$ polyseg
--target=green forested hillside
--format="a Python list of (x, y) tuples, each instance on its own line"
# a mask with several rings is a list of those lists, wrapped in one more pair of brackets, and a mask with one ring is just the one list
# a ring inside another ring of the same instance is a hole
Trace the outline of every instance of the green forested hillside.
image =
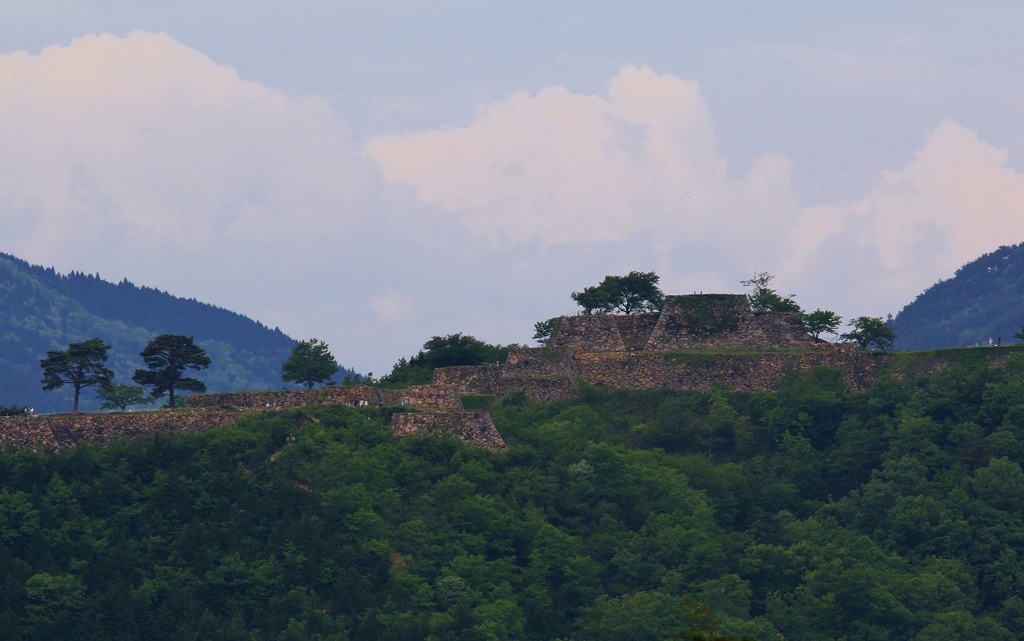
[(987, 345), (990, 338), (997, 342), (1001, 339), (1004, 345), (1016, 342), (1014, 336), (1024, 324), (1024, 244), (1001, 247), (996, 251), (982, 256), (958, 269), (953, 277), (939, 282), (926, 290), (897, 314), (893, 323), (897, 336), (894, 347), (901, 350), (919, 350)]
[(516, 394), (493, 405), (494, 421), (510, 447), (495, 454), (439, 437), (391, 437), (386, 427), (390, 409), (325, 406), (240, 418), (237, 425), (200, 434), (126, 442), (106, 450), (87, 445), (61, 454), (0, 453), (0, 624), (6, 639), (110, 639), (609, 640), (663, 640), (693, 628), (692, 613), (706, 607), (717, 620), (715, 638), (803, 641), (1006, 640), (1024, 638), (1024, 358), (1013, 354), (1004, 367), (989, 367), (975, 359), (923, 379), (882, 379), (869, 392), (847, 393), (833, 370), (790, 377), (779, 394), (621, 392), (582, 387), (579, 399), (539, 405)]
[[(39, 360), (50, 350), (66, 349), (69, 343), (99, 337), (112, 347), (107, 365), (116, 372), (115, 383), (130, 384), (134, 369), (145, 367), (138, 353), (154, 336), (165, 333), (192, 336), (213, 360), (210, 368), (198, 374), (211, 392), (281, 388), (281, 368), (296, 342), (277, 329), (270, 329), (244, 316), (190, 299), (182, 299), (154, 289), (136, 286), (126, 280), (114, 285), (96, 276), (77, 273), (62, 275), (49, 268), (33, 266), (12, 256), (0, 254), (0, 404), (31, 406), (40, 411), (67, 411), (71, 406), (71, 391), (65, 388), (43, 393)], [(98, 408), (91, 390), (83, 396), (83, 409)]]

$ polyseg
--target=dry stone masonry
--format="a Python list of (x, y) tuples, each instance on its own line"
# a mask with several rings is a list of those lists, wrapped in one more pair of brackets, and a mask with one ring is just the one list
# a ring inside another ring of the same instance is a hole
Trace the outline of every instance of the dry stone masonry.
[(666, 297), (662, 312), (630, 315), (581, 315), (561, 318), (546, 347), (511, 350), (504, 366), (442, 368), (435, 371), (433, 384), (456, 387), (460, 394), (488, 394), (499, 398), (517, 390), (536, 400), (548, 401), (571, 394), (578, 380), (610, 389), (650, 389), (707, 390), (718, 384), (742, 391), (777, 391), (787, 371), (803, 372), (822, 366), (840, 370), (847, 387), (858, 391), (869, 387), (889, 360), (887, 355), (862, 353), (849, 345), (837, 345), (816, 339), (807, 334), (797, 313), (754, 313), (744, 295), (704, 294)]
[(43, 415), (27, 417), (0, 417), (0, 447), (15, 449), (60, 450), (70, 448), (82, 441), (106, 445), (118, 439), (130, 437), (149, 436), (164, 433), (186, 433), (202, 431), (224, 424), (237, 418), (239, 413), (213, 410), (188, 412), (176, 411), (165, 411), (112, 414), (81, 414)]
[(321, 404), (346, 404), (356, 407), (401, 406), (411, 411), (393, 413), (390, 428), (395, 435), (448, 432), (475, 446), (493, 449), (506, 447), (487, 411), (466, 411), (461, 401), (463, 395), (485, 395), (500, 399), (516, 391), (542, 403), (572, 395), (579, 381), (610, 389), (645, 389), (708, 390), (717, 384), (741, 391), (762, 392), (777, 391), (787, 371), (805, 372), (819, 366), (837, 369), (850, 390), (866, 390), (892, 361), (891, 355), (856, 350), (852, 345), (836, 345), (808, 336), (797, 314), (752, 312), (745, 295), (703, 294), (666, 297), (662, 312), (631, 315), (585, 315), (562, 317), (546, 347), (511, 350), (504, 365), (436, 368), (431, 384), (396, 390), (365, 386), (329, 386), (321, 389), (193, 395), (188, 398), (189, 412), (155, 412), (131, 414), (73, 415), (0, 419), (0, 447), (64, 449), (80, 441), (107, 443), (116, 438), (144, 434), (197, 431), (232, 420), (241, 411), (265, 411)]
[(659, 351), (689, 348), (736, 348), (759, 349), (819, 345), (823, 343), (807, 334), (798, 315), (790, 313), (753, 313), (745, 295), (703, 294), (666, 297), (661, 312), (631, 315), (584, 315), (561, 318), (549, 341), (548, 347), (567, 347), (586, 352)]
[(464, 411), (460, 412), (432, 413), (397, 413), (392, 416), (391, 431), (397, 436), (421, 433), (432, 434), (452, 434), (464, 442), (479, 447), (492, 450), (505, 449), (505, 443), (493, 423), (490, 413), (485, 411)]

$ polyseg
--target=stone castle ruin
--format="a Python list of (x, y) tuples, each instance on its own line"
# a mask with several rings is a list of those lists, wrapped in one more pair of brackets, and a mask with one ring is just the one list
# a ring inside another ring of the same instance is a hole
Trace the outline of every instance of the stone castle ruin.
[(771, 392), (779, 389), (788, 371), (805, 372), (820, 366), (838, 369), (849, 389), (860, 390), (869, 387), (889, 360), (886, 355), (861, 353), (850, 344), (833, 344), (808, 335), (797, 313), (753, 313), (745, 295), (702, 294), (666, 297), (662, 312), (628, 315), (581, 315), (560, 318), (545, 347), (510, 350), (506, 364), (435, 369), (432, 385), (457, 389), (460, 395), (487, 395), (499, 399), (513, 392), (524, 392), (531, 400), (548, 401), (573, 394), (579, 381), (607, 389), (664, 389), (706, 391), (718, 385), (741, 391)]
[[(466, 394), (499, 400), (515, 392), (542, 402), (573, 395), (581, 382), (608, 389), (662, 389), (707, 391), (717, 384), (741, 391), (777, 391), (788, 371), (807, 371), (821, 366), (838, 369), (850, 390), (867, 389), (890, 359), (885, 355), (860, 353), (850, 345), (836, 345), (809, 336), (796, 313), (753, 313), (745, 295), (699, 294), (666, 297), (661, 312), (629, 315), (582, 315), (562, 317), (545, 347), (513, 349), (504, 364), (438, 368), (430, 384), (397, 390), (365, 386), (334, 386), (317, 389), (191, 395), (187, 402), (193, 413), (187, 431), (203, 429), (203, 415), (209, 415), (208, 427), (223, 423), (239, 410), (267, 411), (321, 404), (346, 404), (356, 407), (402, 407), (392, 415), (391, 428), (394, 434), (446, 432), (477, 446), (498, 450), (505, 446), (487, 411), (467, 411), (461, 401)], [(60, 447), (82, 440), (103, 441), (113, 436), (132, 433), (131, 415), (96, 415), (89, 419), (74, 416), (30, 423), (47, 438), (26, 434), (24, 444), (9, 433), (0, 445), (27, 447), (29, 441)], [(179, 431), (183, 428), (162, 427), (166, 418), (144, 418), (140, 412), (137, 432)]]
[[(857, 354), (809, 336), (796, 313), (753, 313), (745, 295), (703, 294), (666, 297), (661, 312), (627, 315), (582, 315), (562, 317), (545, 347), (511, 349), (505, 364), (436, 368), (431, 384), (402, 390), (391, 390), (361, 386), (326, 388), (310, 391), (262, 392), (195, 395), (188, 398), (191, 407), (254, 409), (293, 407), (322, 403), (343, 403), (357, 406), (402, 404), (419, 412), (393, 414), (391, 428), (395, 434), (450, 431), (466, 441), (495, 450), (505, 446), (486, 412), (466, 412), (462, 402), (463, 395), (490, 396), (497, 400), (516, 392), (543, 402), (573, 395), (579, 381), (611, 389), (657, 389), (706, 390), (717, 384), (750, 391), (777, 390), (787, 366), (803, 371), (825, 363), (847, 371), (847, 384), (862, 388), (866, 376), (851, 365)], [(746, 352), (723, 359), (705, 357), (691, 362), (681, 355), (694, 348), (721, 350), (740, 349)], [(772, 352), (781, 348), (814, 348), (805, 350)]]
[(717, 294), (666, 296), (661, 312), (626, 315), (581, 315), (561, 318), (548, 343), (547, 347), (565, 347), (584, 352), (614, 352), (672, 350), (690, 348), (730, 348), (769, 349), (781, 347), (806, 347), (825, 343), (808, 335), (798, 314), (791, 313), (753, 312), (745, 295)]

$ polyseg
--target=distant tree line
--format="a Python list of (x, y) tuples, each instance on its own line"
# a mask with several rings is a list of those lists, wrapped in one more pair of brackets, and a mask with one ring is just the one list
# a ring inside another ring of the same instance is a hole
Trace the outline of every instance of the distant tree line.
[[(114, 372), (105, 366), (111, 347), (98, 337), (71, 344), (64, 350), (50, 350), (40, 362), (43, 372), (43, 390), (54, 390), (67, 385), (73, 389), (73, 413), (78, 413), (81, 390), (91, 387), (97, 388), (96, 395), (103, 401), (101, 409), (119, 409), (123, 411), (129, 406), (146, 404), (167, 395), (170, 408), (178, 406), (177, 392), (186, 391), (201, 393), (206, 391), (205, 382), (185, 375), (187, 370), (200, 370), (208, 368), (212, 361), (204, 350), (195, 344), (193, 337), (169, 334), (163, 334), (152, 339), (140, 354), (148, 369), (137, 369), (131, 378), (138, 386), (113, 383)], [(340, 368), (325, 342), (314, 338), (298, 342), (282, 366), (282, 380), (304, 385), (309, 389), (320, 383), (327, 383)], [(145, 391), (150, 388), (148, 398)]]

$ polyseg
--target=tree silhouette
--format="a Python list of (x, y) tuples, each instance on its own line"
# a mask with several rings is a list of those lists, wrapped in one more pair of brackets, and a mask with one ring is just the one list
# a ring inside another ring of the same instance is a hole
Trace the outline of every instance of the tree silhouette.
[(299, 341), (293, 349), (289, 357), (282, 365), (282, 380), (304, 385), (310, 390), (318, 383), (327, 382), (338, 371), (339, 367), (327, 344), (323, 341), (314, 338), (307, 341)]
[(853, 328), (850, 332), (842, 334), (840, 339), (853, 342), (863, 349), (867, 349), (873, 346), (884, 350), (891, 349), (896, 335), (895, 331), (880, 317), (872, 317), (862, 316), (850, 321), (849, 325)]
[(140, 354), (149, 370), (137, 369), (132, 378), (138, 384), (152, 387), (151, 396), (158, 398), (168, 393), (169, 407), (175, 407), (175, 390), (187, 390), (201, 393), (206, 391), (206, 385), (200, 380), (182, 376), (186, 369), (206, 369), (210, 364), (210, 359), (202, 348), (195, 345), (193, 337), (169, 334), (163, 334), (153, 339)]
[(48, 351), (46, 357), (39, 361), (43, 371), (42, 388), (47, 391), (59, 388), (66, 384), (71, 385), (74, 391), (74, 396), (72, 412), (77, 414), (81, 389), (96, 385), (107, 386), (115, 373), (104, 365), (107, 359), (110, 347), (99, 338), (93, 338), (80, 343), (71, 343), (66, 351)]
[(589, 287), (580, 292), (573, 292), (570, 297), (583, 308), (585, 314), (608, 314), (616, 311), (625, 314), (641, 313), (660, 310), (664, 301), (664, 295), (658, 286), (660, 278), (656, 273), (633, 271), (625, 276), (606, 276), (599, 285)]

